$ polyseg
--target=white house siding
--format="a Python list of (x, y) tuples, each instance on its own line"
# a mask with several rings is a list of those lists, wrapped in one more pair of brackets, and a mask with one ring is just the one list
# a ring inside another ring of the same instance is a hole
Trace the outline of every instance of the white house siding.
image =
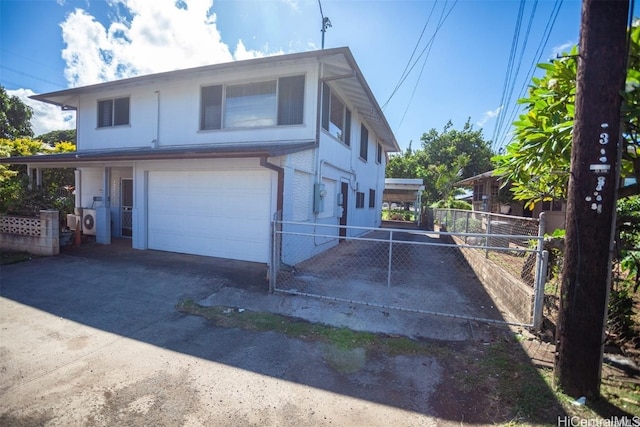
[(102, 198), (104, 194), (103, 190), (104, 186), (103, 175), (104, 171), (104, 167), (84, 167), (79, 168), (81, 177), (80, 194), (80, 207), (85, 208), (93, 208), (97, 205), (102, 205), (102, 202), (94, 202), (94, 198)]
[[(234, 143), (313, 140), (315, 136), (318, 81), (317, 62), (308, 61), (292, 64), (272, 66), (268, 69), (252, 69), (240, 72), (236, 70), (198, 75), (192, 78), (168, 81), (160, 80), (156, 83), (105, 90), (101, 92), (82, 95), (79, 100), (78, 129), (78, 150), (137, 148), (210, 144), (230, 144)], [(305, 95), (303, 125), (242, 128), (200, 131), (200, 95), (201, 87), (219, 84), (228, 85), (270, 80), (292, 75), (305, 75)], [(125, 126), (97, 128), (97, 106), (99, 100), (118, 98), (130, 96), (130, 124)]]
[[(294, 155), (288, 156), (285, 180), (285, 211), (283, 215), (285, 220), (305, 222), (301, 225), (284, 224), (284, 232), (315, 233), (331, 237), (310, 237), (284, 233), (282, 241), (282, 260), (285, 264), (294, 265), (339, 244), (339, 223), (343, 208), (338, 205), (338, 196), (341, 192), (341, 185), (344, 181), (349, 184), (347, 225), (365, 227), (378, 227), (381, 223), (380, 213), (384, 186), (385, 156), (377, 163), (376, 151), (377, 147), (376, 135), (369, 129), (368, 157), (367, 161), (360, 160), (360, 130), (361, 120), (356, 111), (352, 110), (351, 135), (351, 144), (348, 146), (321, 129), (320, 141), (312, 172), (308, 170), (308, 166), (302, 166), (299, 158)], [(317, 213), (313, 211), (313, 183), (323, 182), (327, 194), (324, 200), (324, 210)], [(363, 208), (356, 209), (356, 190), (365, 192), (365, 204)], [(369, 189), (375, 190), (375, 207), (369, 208)], [(349, 229), (346, 236), (356, 236), (366, 232), (362, 230)], [(325, 228), (321, 225), (335, 226)], [(301, 186), (305, 188), (304, 192), (300, 190)]]

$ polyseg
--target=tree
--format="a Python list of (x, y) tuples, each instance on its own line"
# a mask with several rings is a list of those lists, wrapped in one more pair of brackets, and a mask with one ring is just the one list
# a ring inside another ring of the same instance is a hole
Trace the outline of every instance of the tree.
[(482, 130), (474, 130), (468, 119), (462, 130), (454, 130), (451, 120), (445, 125), (442, 132), (432, 129), (421, 136), (421, 149), (413, 150), (410, 144), (407, 150), (397, 155), (390, 157), (386, 172), (386, 176), (390, 178), (418, 178), (423, 179), (425, 187), (423, 199), (429, 202), (435, 202), (439, 200), (446, 200), (454, 196), (455, 191), (454, 184), (458, 181), (490, 170), (494, 167), (491, 162), (492, 152), (489, 143), (482, 137)]
[(38, 136), (37, 139), (41, 140), (44, 143), (52, 147), (61, 142), (67, 142), (71, 143), (75, 145), (76, 141), (76, 131), (74, 128), (69, 130), (63, 130), (51, 131), (47, 133)]
[[(578, 48), (574, 46), (569, 52), (565, 52), (557, 60), (537, 65), (546, 72), (542, 78), (533, 78), (527, 97), (518, 101), (525, 106), (525, 111), (514, 124), (514, 140), (507, 146), (504, 154), (494, 157), (496, 168), (495, 173), (511, 184), (514, 198), (524, 201), (529, 208), (539, 201), (566, 200), (569, 176), (574, 119)], [(626, 182), (619, 190), (618, 197), (626, 197), (640, 193), (640, 140), (640, 22), (636, 20), (632, 28), (626, 85), (626, 89), (622, 94), (624, 100), (622, 118), (623, 147), (621, 169), (621, 178), (637, 178)]]
[(32, 108), (25, 104), (16, 96), (9, 96), (4, 88), (0, 85), (0, 138), (8, 138), (33, 137), (33, 133), (30, 121), (33, 114)]
[[(44, 169), (42, 175), (42, 187), (36, 188), (30, 187), (25, 165), (10, 166), (0, 165), (0, 212), (12, 213), (22, 215), (32, 215), (42, 208), (53, 208), (58, 209), (63, 213), (70, 213), (73, 209), (73, 199), (70, 192), (62, 189), (73, 187), (75, 179), (73, 169)], [(75, 151), (75, 144), (66, 141), (54, 142), (53, 147), (37, 139), (26, 138), (0, 139), (0, 156), (7, 157), (27, 156), (48, 153), (58, 153)]]

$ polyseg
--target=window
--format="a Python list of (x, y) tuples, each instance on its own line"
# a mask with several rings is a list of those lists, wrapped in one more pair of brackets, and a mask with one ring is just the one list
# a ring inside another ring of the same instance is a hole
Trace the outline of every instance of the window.
[(382, 148), (381, 144), (378, 143), (377, 145), (376, 160), (378, 164), (381, 164), (382, 162)]
[(370, 189), (369, 192), (369, 208), (375, 208), (376, 196), (376, 192), (374, 189)]
[(278, 116), (277, 125), (294, 125), (303, 123), (304, 89), (305, 76), (288, 77), (280, 78), (278, 88)]
[(330, 134), (343, 142), (350, 147), (351, 113), (337, 96), (334, 92), (332, 92), (327, 84), (323, 82), (322, 99), (322, 116), (321, 121), (323, 129), (327, 130)]
[(202, 87), (201, 92), (200, 130), (213, 130), (225, 128), (234, 128), (281, 125), (294, 125), (303, 123), (304, 90), (305, 76), (290, 76), (268, 81), (237, 85), (224, 86), (220, 85)]
[(356, 192), (356, 208), (364, 208), (365, 194), (364, 192)]
[(543, 201), (541, 206), (541, 210), (544, 211), (549, 211), (558, 212), (562, 211), (562, 202), (557, 200), (554, 200), (550, 201)]
[(483, 200), (484, 192), (484, 183), (482, 183), (474, 185), (473, 196), (473, 201), (481, 201)]
[(272, 81), (230, 86), (226, 87), (226, 93), (224, 115), (224, 127), (229, 128), (267, 126), (272, 126), (276, 124), (276, 80)]
[(98, 101), (98, 109), (97, 128), (129, 125), (129, 97), (123, 97), (114, 99)]
[(201, 90), (201, 109), (200, 130), (206, 130), (221, 129), (222, 103), (222, 85), (217, 85), (215, 86), (203, 87)]
[(367, 161), (368, 155), (368, 132), (367, 128), (363, 125), (361, 125), (360, 151), (360, 156), (363, 160)]

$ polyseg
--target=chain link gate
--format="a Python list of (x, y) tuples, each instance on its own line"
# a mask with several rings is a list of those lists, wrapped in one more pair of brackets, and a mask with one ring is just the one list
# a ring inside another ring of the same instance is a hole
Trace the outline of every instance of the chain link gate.
[[(544, 279), (543, 266), (546, 255), (542, 250), (541, 238), (537, 236), (476, 233), (452, 233), (415, 230), (359, 227), (275, 220), (273, 224), (272, 267), (270, 271), (270, 287), (272, 291), (398, 310), (494, 323), (503, 323), (531, 327), (541, 322)], [(514, 265), (521, 266), (518, 274)], [(497, 241), (502, 243), (492, 246)]]

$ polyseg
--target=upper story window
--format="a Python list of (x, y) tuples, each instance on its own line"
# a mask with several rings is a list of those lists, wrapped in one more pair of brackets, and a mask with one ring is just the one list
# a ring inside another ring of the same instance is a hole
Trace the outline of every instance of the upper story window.
[(378, 164), (381, 164), (382, 162), (382, 155), (383, 151), (382, 149), (382, 145), (378, 143), (377, 145), (376, 160)]
[(304, 90), (304, 76), (292, 76), (269, 81), (227, 86), (218, 85), (203, 87), (201, 93), (200, 130), (209, 130), (225, 128), (234, 128), (257, 127), (281, 125), (294, 125), (303, 123)]
[(130, 108), (129, 97), (112, 99), (98, 101), (98, 108), (97, 127), (99, 128), (126, 125), (130, 125), (129, 116), (129, 112)]
[(321, 121), (323, 129), (327, 130), (330, 134), (343, 142), (350, 147), (351, 121), (351, 112), (338, 97), (329, 87), (327, 83), (323, 83), (322, 96), (322, 116)]
[(562, 201), (557, 200), (553, 200), (551, 201), (543, 201), (541, 205), (541, 210), (543, 211), (547, 211), (560, 212), (563, 210), (562, 207)]
[(480, 201), (484, 200), (484, 195), (485, 186), (484, 182), (480, 182), (482, 183), (476, 184), (474, 185), (473, 194), (473, 201)]
[(366, 161), (367, 161), (368, 157), (368, 129), (363, 125), (361, 125), (360, 151), (360, 158)]

